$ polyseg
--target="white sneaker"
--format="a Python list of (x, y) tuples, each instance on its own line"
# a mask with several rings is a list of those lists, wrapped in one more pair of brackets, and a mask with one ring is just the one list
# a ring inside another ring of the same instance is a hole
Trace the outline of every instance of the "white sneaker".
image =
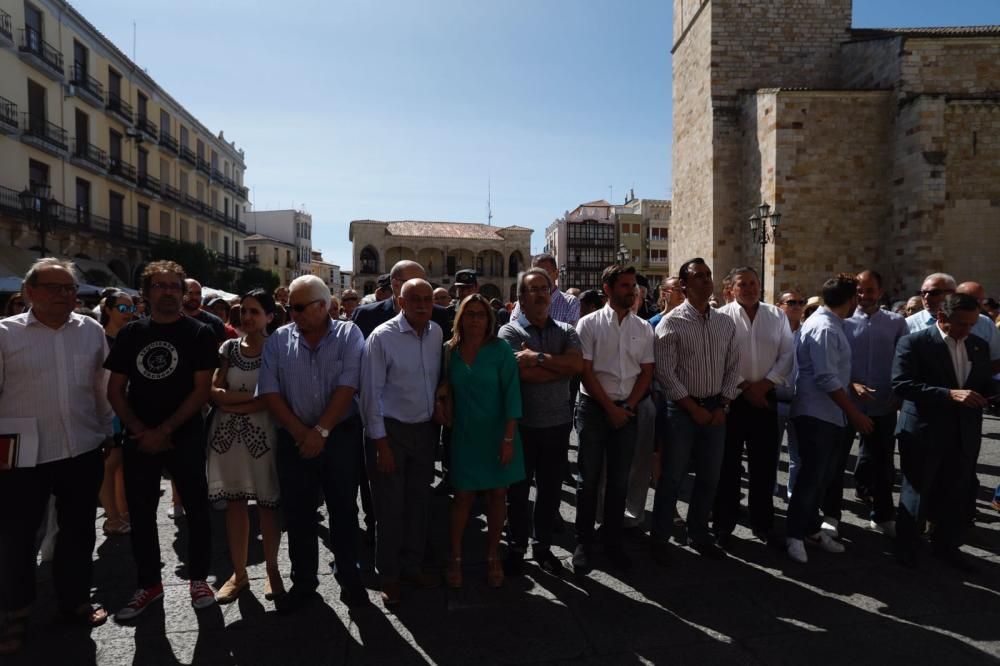
[(877, 523), (873, 520), (869, 522), (869, 529), (880, 532), (890, 538), (896, 538), (896, 525), (895, 520), (890, 520)]
[(184, 510), (182, 505), (178, 504), (179, 505), (171, 505), (167, 512), (168, 517), (175, 520), (184, 516), (185, 514)]
[(808, 562), (808, 558), (803, 540), (792, 538), (786, 538), (786, 552), (793, 561), (804, 564)]
[(804, 539), (807, 544), (818, 547), (827, 552), (832, 553), (844, 553), (845, 547), (840, 543), (831, 538), (828, 532), (821, 529), (818, 533)]
[(831, 538), (835, 539), (839, 538), (839, 520), (832, 518), (824, 517), (821, 526), (821, 531), (827, 533)]

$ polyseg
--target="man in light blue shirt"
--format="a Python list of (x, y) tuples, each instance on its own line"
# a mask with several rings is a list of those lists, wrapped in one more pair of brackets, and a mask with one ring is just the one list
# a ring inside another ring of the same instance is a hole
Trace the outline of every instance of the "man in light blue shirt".
[(791, 412), (799, 439), (800, 471), (788, 510), (787, 525), (787, 552), (792, 559), (801, 563), (809, 561), (804, 548), (807, 542), (831, 553), (843, 552), (844, 547), (822, 531), (819, 513), (820, 504), (836, 469), (837, 453), (845, 437), (845, 426), (849, 423), (858, 433), (867, 434), (873, 430), (872, 421), (854, 405), (848, 395), (851, 369), (851, 349), (844, 331), (844, 321), (857, 307), (857, 281), (851, 277), (842, 275), (824, 282), (822, 295), (825, 306), (820, 307), (803, 324), (797, 354), (799, 372)]
[(331, 320), (329, 315), (330, 291), (324, 282), (313, 275), (297, 277), (290, 285), (289, 310), (293, 322), (278, 329), (265, 343), (256, 394), (263, 397), (269, 411), (279, 426), (276, 453), (282, 507), (288, 532), (292, 587), (282, 604), (284, 609), (295, 610), (317, 595), (318, 534), (315, 516), (317, 498), (321, 489), (330, 515), (330, 540), (337, 564), (336, 577), (342, 588), (342, 600), (351, 606), (367, 603), (367, 593), (361, 584), (357, 561), (357, 511), (356, 500), (361, 457), (360, 428), (355, 397), (359, 384), (364, 338), (354, 323)]
[(414, 583), (421, 587), (432, 587), (440, 581), (421, 572), (426, 539), (430, 492), (439, 429), (433, 421), (435, 397), (440, 371), (443, 337), (441, 327), (431, 321), (433, 309), (433, 288), (425, 280), (417, 278), (404, 283), (398, 297), (401, 313), (374, 329), (366, 342), (362, 367), (361, 403), (367, 436), (366, 457), (376, 516), (376, 567), (381, 579), (383, 603), (388, 607), (400, 603), (400, 581)]

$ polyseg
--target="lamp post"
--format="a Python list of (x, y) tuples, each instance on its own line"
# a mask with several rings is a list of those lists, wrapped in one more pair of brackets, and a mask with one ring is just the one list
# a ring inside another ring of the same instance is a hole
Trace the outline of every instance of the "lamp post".
[(760, 245), (761, 251), (761, 265), (760, 275), (761, 291), (760, 300), (764, 302), (765, 268), (765, 246), (776, 239), (781, 219), (781, 213), (772, 210), (770, 205), (765, 202), (761, 204), (749, 219), (749, 224), (754, 242)]
[(620, 266), (625, 266), (630, 262), (631, 254), (624, 244), (621, 244), (617, 253), (617, 261)]
[(40, 257), (47, 256), (46, 241), (49, 225), (49, 219), (48, 215), (50, 187), (46, 185), (35, 185), (31, 188), (26, 188), (18, 195), (22, 209), (26, 216), (30, 228), (38, 232), (40, 243)]

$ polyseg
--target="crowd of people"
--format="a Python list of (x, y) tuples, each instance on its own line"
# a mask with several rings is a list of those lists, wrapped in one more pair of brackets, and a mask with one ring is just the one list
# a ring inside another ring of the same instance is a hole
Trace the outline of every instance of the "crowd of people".
[[(983, 413), (997, 400), (994, 377), (1000, 370), (996, 304), (979, 285), (936, 272), (925, 279), (916, 301), (897, 304), (908, 316), (891, 311), (877, 270), (831, 276), (812, 299), (796, 289), (779, 293), (775, 304), (762, 302), (759, 275), (747, 265), (729, 270), (717, 302), (713, 271), (702, 258), (690, 259), (654, 290), (628, 265), (605, 268), (600, 291), (561, 291), (554, 257), (539, 254), (517, 280), (518, 303), (506, 307), (479, 294), (475, 271), (458, 271), (453, 292), (431, 286), (418, 262), (400, 261), (382, 280), (370, 304), (348, 289), (337, 302), (322, 279), (304, 275), (272, 293), (256, 288), (232, 304), (217, 298), (203, 304), (201, 285), (173, 261), (153, 261), (141, 275), (141, 299), (116, 290), (105, 294), (97, 319), (77, 307), (73, 265), (50, 257), (34, 263), (0, 323), (0, 424), (0, 504), (11, 508), (0, 525), (0, 655), (21, 649), (35, 593), (38, 534), (52, 500), (57, 528), (51, 559), (58, 610), (66, 619), (97, 627), (110, 615), (90, 598), (97, 504), (104, 508), (104, 535), (129, 538), (136, 571), (136, 593), (115, 613), (117, 622), (131, 622), (164, 595), (156, 514), (163, 474), (173, 481), (172, 516), (187, 520), (186, 575), (194, 608), (235, 601), (248, 587), (249, 502), (256, 504), (267, 575), (263, 593), (282, 612), (293, 612), (317, 597), (319, 556), (318, 506), (325, 502), (341, 600), (352, 607), (370, 603), (358, 565), (361, 519), (374, 550), (381, 600), (389, 609), (403, 602), (403, 588), (463, 587), (465, 530), (478, 495), (486, 500), (486, 584), (497, 588), (532, 561), (548, 575), (585, 575), (594, 568), (630, 569), (625, 540), (649, 530), (650, 556), (659, 566), (672, 567), (674, 549), (687, 546), (707, 558), (725, 558), (741, 521), (761, 543), (780, 546), (794, 562), (808, 563), (808, 547), (835, 554), (846, 550), (839, 534), (848, 454), (859, 437), (855, 494), (870, 507), (869, 527), (892, 539), (899, 563), (912, 567), (927, 540), (937, 558), (967, 572), (976, 567), (959, 549), (974, 517)], [(575, 545), (568, 568), (553, 551), (573, 429), (578, 434)], [(443, 574), (425, 567), (437, 459), (444, 474), (437, 487), (450, 495), (449, 551)], [(232, 576), (209, 585), (212, 506), (223, 506)], [(278, 556), (282, 531), (287, 532), (291, 586), (286, 590)], [(787, 437), (788, 488), (777, 485), (781, 443)], [(789, 504), (783, 532), (775, 524), (775, 495)], [(694, 473), (685, 516), (677, 509), (683, 481)], [(903, 474), (899, 501), (894, 501), (896, 442)], [(745, 519), (741, 507), (745, 455), (748, 492)], [(645, 516), (650, 488), (655, 488), (651, 516)]]

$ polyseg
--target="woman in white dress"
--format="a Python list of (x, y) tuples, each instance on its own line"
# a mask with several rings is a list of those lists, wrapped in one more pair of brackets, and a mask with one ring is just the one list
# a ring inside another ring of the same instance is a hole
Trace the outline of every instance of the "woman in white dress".
[(279, 488), (274, 456), (276, 429), (262, 401), (254, 397), (267, 328), (274, 316), (275, 305), (272, 297), (263, 290), (255, 289), (242, 297), (241, 306), (242, 337), (228, 340), (220, 348), (220, 363), (213, 380), (212, 401), (217, 410), (208, 428), (208, 476), (210, 501), (227, 500), (227, 535), (234, 573), (217, 592), (218, 603), (232, 603), (249, 584), (246, 568), (248, 554), (249, 524), (247, 501), (254, 500), (257, 506), (267, 572), (264, 596), (270, 600), (285, 592), (277, 563), (280, 534), (276, 510), (279, 504)]

